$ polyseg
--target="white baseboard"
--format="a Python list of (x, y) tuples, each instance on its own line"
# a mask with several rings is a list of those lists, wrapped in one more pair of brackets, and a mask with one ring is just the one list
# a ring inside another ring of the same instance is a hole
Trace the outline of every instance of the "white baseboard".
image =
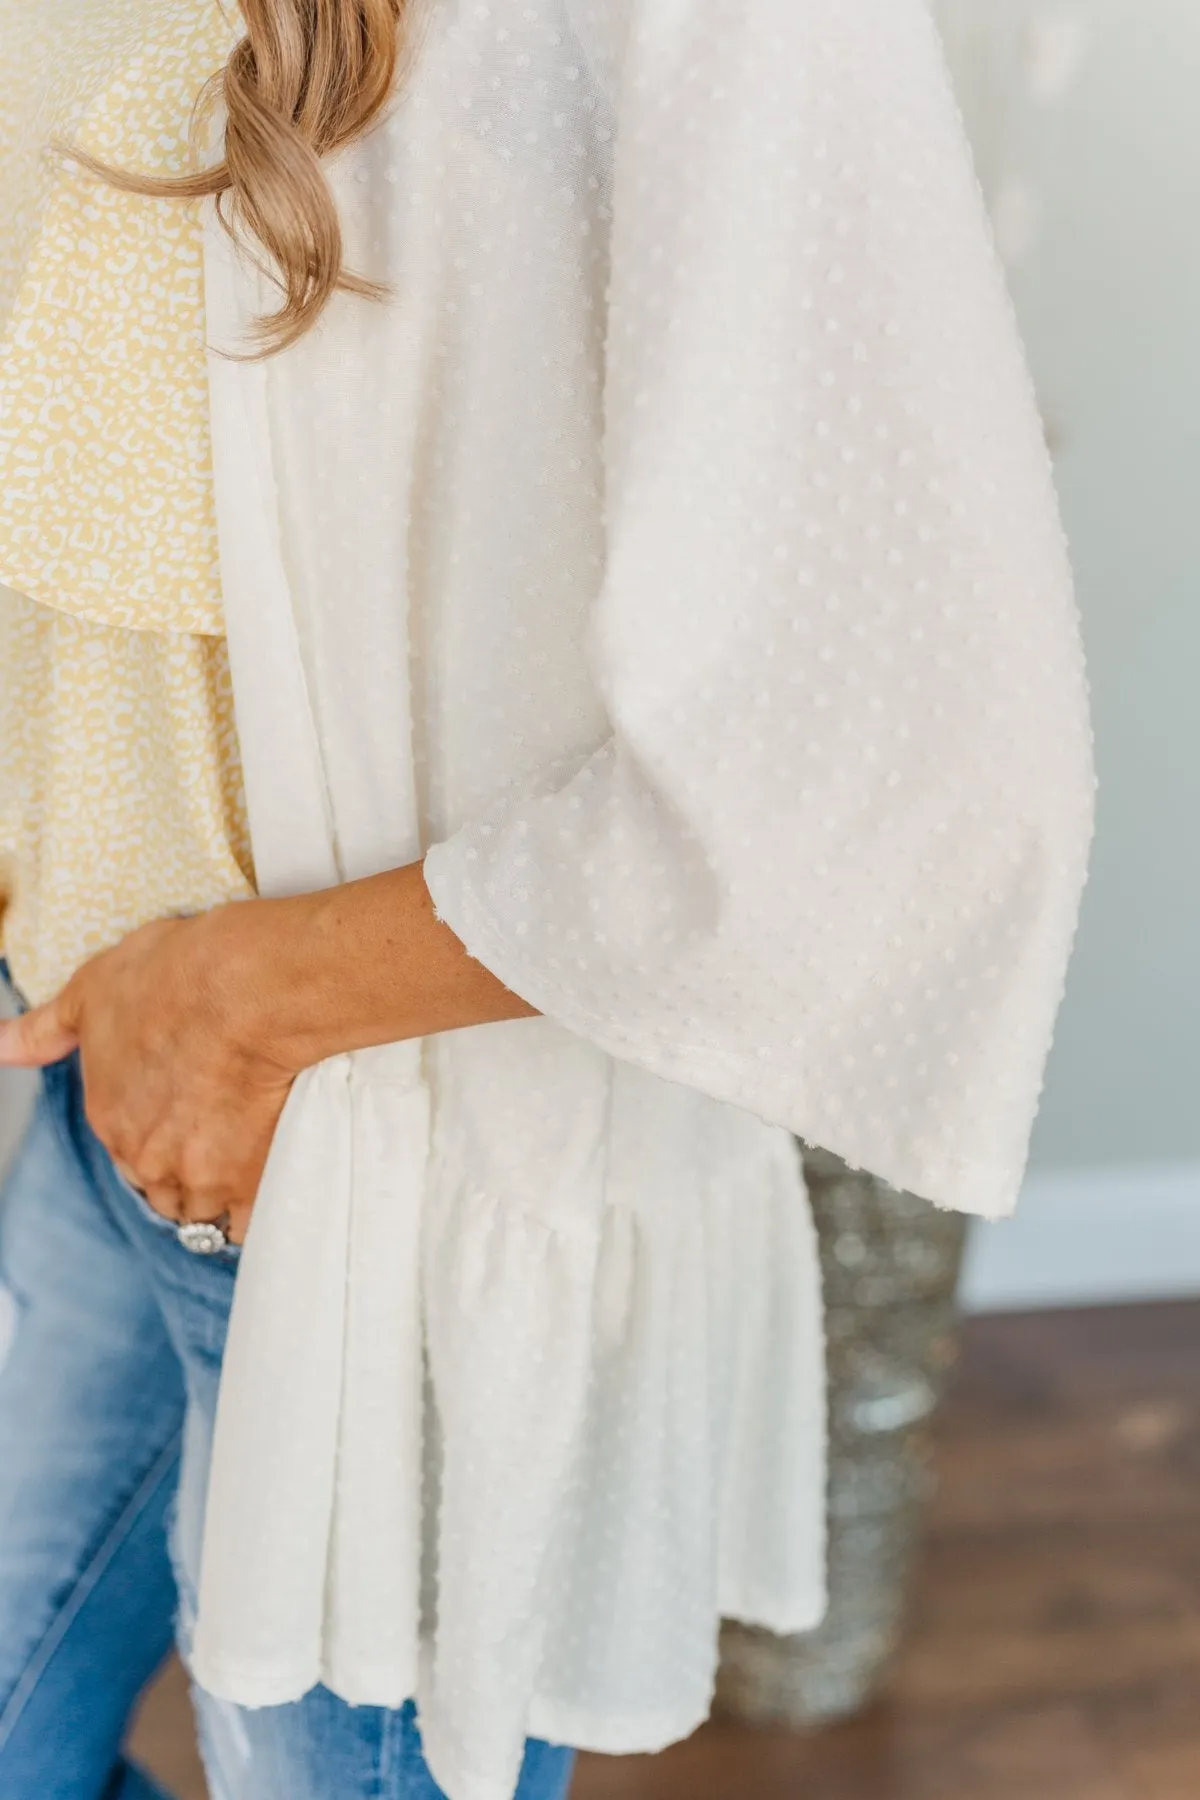
[(985, 1312), (1200, 1297), (1200, 1163), (1037, 1171), (1031, 1175), (1015, 1219), (973, 1227), (961, 1292), (967, 1311)]

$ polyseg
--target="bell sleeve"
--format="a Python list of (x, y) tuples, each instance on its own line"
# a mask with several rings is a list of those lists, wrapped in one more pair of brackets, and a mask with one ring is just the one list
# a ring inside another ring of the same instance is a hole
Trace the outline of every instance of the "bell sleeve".
[(1066, 552), (1033, 393), (925, 0), (644, 0), (632, 5), (616, 78), (617, 129), (606, 363), (606, 559), (589, 627), (589, 659), (612, 733), (580, 764), (548, 770), (429, 851), (424, 872), (438, 912), (482, 963), (544, 1014), (614, 1055), (754, 1113), (939, 1204), (997, 1217), (1013, 1208), (1085, 879), (1093, 784), (1084, 672)]

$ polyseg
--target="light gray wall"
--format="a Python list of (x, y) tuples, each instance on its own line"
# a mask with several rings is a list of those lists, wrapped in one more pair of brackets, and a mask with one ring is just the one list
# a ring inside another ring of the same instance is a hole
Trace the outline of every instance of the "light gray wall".
[[(0, 1071), (0, 1174), (7, 1165), (23, 1124), (33, 1086), (33, 1078), (25, 1074), (11, 1071)], [(0, 984), (0, 1018), (8, 1016), (9, 1010), (5, 989)]]
[(7, 1073), (0, 1074), (0, 1175), (6, 1169), (22, 1129), (30, 1092), (28, 1083)]

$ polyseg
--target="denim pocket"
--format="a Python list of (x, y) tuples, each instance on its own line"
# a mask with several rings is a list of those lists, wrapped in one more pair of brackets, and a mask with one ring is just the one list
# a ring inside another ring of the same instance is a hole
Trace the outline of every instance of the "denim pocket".
[[(124, 1198), (129, 1201), (142, 1219), (157, 1231), (178, 1242), (176, 1222), (158, 1213), (149, 1202), (145, 1195), (123, 1176), (108, 1158), (111, 1178)], [(215, 1253), (210, 1260), (219, 1261), (235, 1261), (241, 1256), (241, 1246), (228, 1244), (225, 1248)], [(192, 1256), (193, 1252), (183, 1252), (183, 1246), (179, 1245), (181, 1252)]]

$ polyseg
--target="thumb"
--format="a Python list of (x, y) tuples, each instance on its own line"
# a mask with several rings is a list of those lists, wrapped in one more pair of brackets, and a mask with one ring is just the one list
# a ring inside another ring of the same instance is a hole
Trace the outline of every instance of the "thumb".
[(0, 1023), (0, 1067), (43, 1067), (61, 1060), (70, 1054), (79, 1044), (78, 1032), (68, 1020), (61, 996), (56, 1000), (34, 1009), (17, 1019)]

